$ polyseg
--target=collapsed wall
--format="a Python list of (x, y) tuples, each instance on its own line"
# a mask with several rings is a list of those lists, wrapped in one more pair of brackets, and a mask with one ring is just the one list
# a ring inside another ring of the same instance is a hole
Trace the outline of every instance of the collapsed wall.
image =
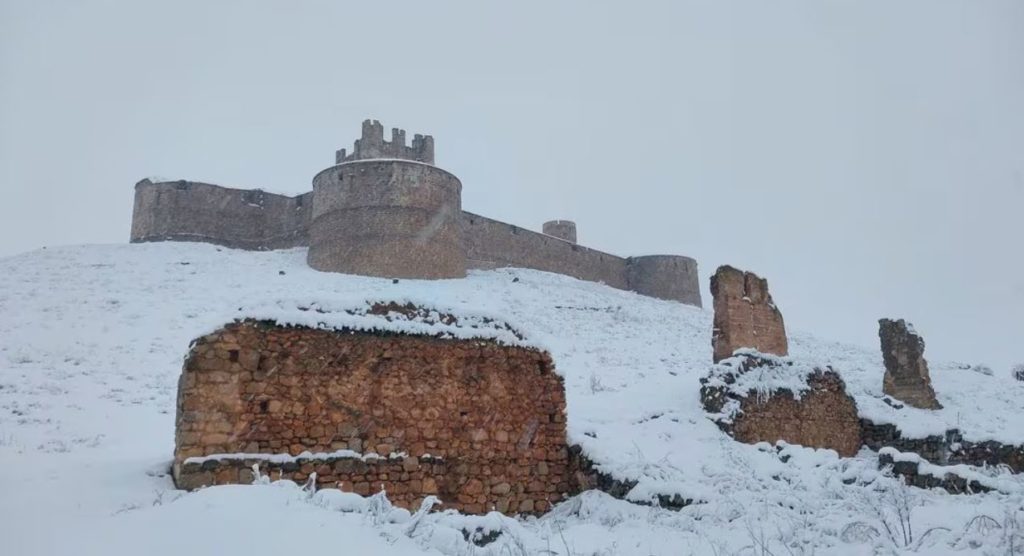
[(701, 400), (705, 410), (722, 430), (740, 442), (751, 443), (784, 441), (809, 447), (833, 449), (842, 457), (854, 456), (862, 445), (859, 419), (855, 401), (847, 393), (843, 379), (831, 368), (805, 368), (797, 366), (790, 360), (752, 353), (737, 356), (714, 366), (708, 376), (701, 379)]
[(250, 320), (231, 324), (194, 342), (179, 382), (174, 475), (178, 488), (193, 489), (204, 485), (251, 482), (253, 463), (265, 473), (302, 482), (314, 475), (316, 484), (369, 495), (384, 489), (398, 506), (415, 509), (426, 495), (438, 495), (446, 506), (468, 513), (482, 513), (495, 509), (508, 514), (541, 512), (574, 491), (566, 442), (564, 386), (548, 354), (533, 348), (504, 345), (489, 339), (451, 339), (386, 332), (310, 329)]
[(261, 250), (289, 248), (308, 244), (308, 231), (313, 205), (312, 193), (291, 197), (269, 193), (259, 190), (241, 190), (193, 181), (155, 182), (146, 179), (136, 183), (130, 242), (168, 241), (200, 241), (238, 249)]

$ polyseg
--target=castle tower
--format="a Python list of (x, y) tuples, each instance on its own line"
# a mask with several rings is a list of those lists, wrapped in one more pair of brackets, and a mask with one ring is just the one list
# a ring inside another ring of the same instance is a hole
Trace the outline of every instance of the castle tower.
[(466, 258), (461, 242), (459, 225), (461, 216), (461, 183), (453, 174), (434, 166), (434, 144), (431, 136), (415, 135), (411, 147), (405, 145), (405, 130), (392, 129), (392, 141), (384, 142), (383, 127), (377, 120), (367, 120), (363, 122), (361, 139), (356, 140), (351, 155), (344, 148), (336, 152), (336, 165), (323, 170), (313, 178), (313, 204), (308, 263), (316, 270), (395, 278), (414, 278), (431, 279), (464, 277), (466, 273)]
[(576, 225), (573, 221), (565, 220), (552, 220), (544, 223), (542, 229), (543, 233), (550, 236), (559, 238), (572, 243), (577, 243), (577, 238)]

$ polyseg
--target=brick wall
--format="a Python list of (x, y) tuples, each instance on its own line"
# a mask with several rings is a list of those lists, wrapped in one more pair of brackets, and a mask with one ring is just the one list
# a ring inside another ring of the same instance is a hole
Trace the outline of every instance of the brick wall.
[[(480, 340), (448, 340), (429, 337), (288, 328), (268, 323), (248, 321), (232, 324), (195, 342), (180, 377), (176, 426), (175, 479), (180, 488), (252, 480), (248, 469), (253, 462), (300, 482), (316, 471), (319, 485), (366, 493), (386, 489), (395, 504), (415, 508), (426, 494), (437, 494), (447, 506), (477, 514), (494, 509), (507, 513), (539, 513), (574, 490), (566, 446), (564, 387), (547, 353)], [(287, 459), (305, 452), (314, 454), (304, 459)]]

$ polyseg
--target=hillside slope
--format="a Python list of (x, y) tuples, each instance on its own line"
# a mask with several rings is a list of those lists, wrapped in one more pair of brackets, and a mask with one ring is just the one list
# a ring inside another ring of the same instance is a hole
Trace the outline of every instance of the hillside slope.
[[(840, 461), (832, 452), (789, 447), (782, 458), (773, 448), (735, 444), (704, 416), (699, 403), (699, 382), (711, 360), (711, 312), (547, 273), (516, 269), (472, 273), (467, 279), (438, 281), (386, 280), (315, 272), (305, 265), (305, 250), (252, 253), (199, 244), (170, 243), (52, 248), (0, 260), (0, 466), (0, 532), (15, 554), (162, 553), (254, 554), (291, 549), (390, 554), (499, 552), (522, 548), (526, 553), (623, 554), (735, 553), (748, 548), (855, 554), (877, 546), (895, 548), (885, 531), (892, 499), (913, 498), (915, 530), (941, 527), (924, 539), (926, 552), (992, 550), (1002, 542), (997, 531), (972, 548), (978, 514), (1002, 520), (1024, 511), (1024, 483), (1015, 477), (997, 476), (1004, 492), (964, 497), (904, 488), (878, 473), (874, 453)], [(313, 498), (289, 485), (213, 488), (184, 496), (174, 490), (165, 472), (172, 454), (176, 381), (190, 340), (242, 316), (289, 316), (300, 306), (343, 307), (369, 299), (407, 301), (502, 318), (550, 351), (567, 387), (568, 434), (607, 475), (639, 482), (628, 497), (638, 502), (673, 493), (699, 502), (677, 513), (626, 503), (595, 492), (570, 500), (542, 519), (521, 521), (432, 514), (413, 524), (399, 512), (339, 512), (328, 493)], [(1024, 383), (932, 362), (932, 377), (944, 411), (896, 410), (882, 402), (880, 354), (791, 333), (793, 358), (836, 366), (865, 417), (895, 424), (914, 437), (959, 427), (968, 439), (1024, 443)], [(461, 539), (459, 528), (506, 528), (501, 541), (479, 549)]]

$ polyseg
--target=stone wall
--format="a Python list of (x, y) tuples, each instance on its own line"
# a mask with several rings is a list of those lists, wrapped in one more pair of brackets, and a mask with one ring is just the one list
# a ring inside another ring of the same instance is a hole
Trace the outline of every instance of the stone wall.
[(861, 419), (862, 443), (877, 452), (887, 447), (903, 452), (915, 453), (932, 464), (941, 465), (963, 464), (977, 466), (995, 466), (1004, 465), (1015, 473), (1024, 473), (1024, 445), (1005, 444), (993, 441), (973, 441), (964, 439), (960, 431), (956, 429), (949, 429), (942, 435), (935, 435), (918, 438), (905, 437), (894, 424), (875, 424), (869, 420)]
[(924, 489), (941, 488), (952, 494), (964, 494), (988, 492), (996, 489), (984, 483), (992, 482), (987, 480), (983, 483), (975, 474), (961, 468), (930, 465), (922, 460), (919, 455), (912, 453), (903, 453), (890, 448), (881, 450), (878, 460), (879, 468), (889, 467), (894, 475), (901, 476), (908, 485)]
[(131, 234), (131, 242), (166, 241), (201, 241), (239, 249), (260, 250), (289, 248), (308, 244), (308, 232), (313, 206), (313, 193), (292, 197), (268, 193), (258, 190), (240, 190), (198, 182), (183, 181), (154, 183), (147, 179), (136, 184)]
[(414, 509), (426, 495), (437, 494), (448, 507), (479, 514), (495, 508), (505, 513), (540, 513), (575, 490), (566, 442), (564, 387), (547, 353), (480, 340), (448, 340), (422, 336), (280, 327), (271, 323), (247, 321), (231, 324), (194, 342), (179, 382), (174, 475), (180, 489), (251, 480), (250, 464), (259, 463), (286, 478), (304, 482), (315, 471), (319, 485), (366, 493), (385, 489), (396, 504)]
[[(783, 373), (803, 371), (789, 368), (788, 364), (760, 357), (746, 356), (740, 366), (725, 373), (715, 374), (718, 380), (702, 379), (701, 398), (705, 410), (716, 416), (716, 423), (727, 433), (739, 441), (748, 443), (784, 441), (808, 447), (834, 449), (841, 456), (847, 457), (855, 455), (862, 445), (860, 426), (855, 401), (846, 393), (844, 380), (830, 368), (816, 369), (805, 378), (809, 388), (798, 397), (793, 392), (782, 389), (766, 393), (748, 392), (741, 396), (728, 387), (746, 373), (762, 373), (772, 366)], [(723, 414), (731, 400), (734, 405), (733, 410), (728, 416)]]
[(788, 352), (788, 344), (783, 319), (768, 290), (767, 281), (750, 272), (745, 272), (730, 266), (721, 266), (711, 278), (711, 291), (714, 301), (714, 319), (712, 339), (714, 363), (732, 356), (735, 350), (742, 348), (751, 348), (764, 353), (785, 356)]
[(409, 161), (364, 160), (335, 165), (314, 176), (314, 200), (308, 264), (318, 270), (395, 278), (421, 278), (432, 279), (465, 277), (466, 261), (461, 240), (461, 183), (454, 175), (430, 165)]
[(462, 235), (467, 264), (470, 268), (491, 269), (505, 267), (523, 267), (568, 275), (579, 279), (604, 283), (610, 286), (622, 289), (629, 289), (626, 273), (626, 260), (620, 257), (585, 247), (554, 237), (464, 211), (462, 218)]
[(650, 256), (631, 257), (626, 260), (627, 281), (631, 290), (641, 294), (661, 299), (670, 299), (679, 301), (685, 304), (701, 307), (702, 303), (699, 287), (699, 278), (696, 260), (690, 257), (669, 255), (652, 255)]
[(559, 238), (572, 243), (577, 243), (577, 232), (575, 223), (567, 220), (556, 220), (545, 222), (542, 226), (542, 232), (546, 235)]

